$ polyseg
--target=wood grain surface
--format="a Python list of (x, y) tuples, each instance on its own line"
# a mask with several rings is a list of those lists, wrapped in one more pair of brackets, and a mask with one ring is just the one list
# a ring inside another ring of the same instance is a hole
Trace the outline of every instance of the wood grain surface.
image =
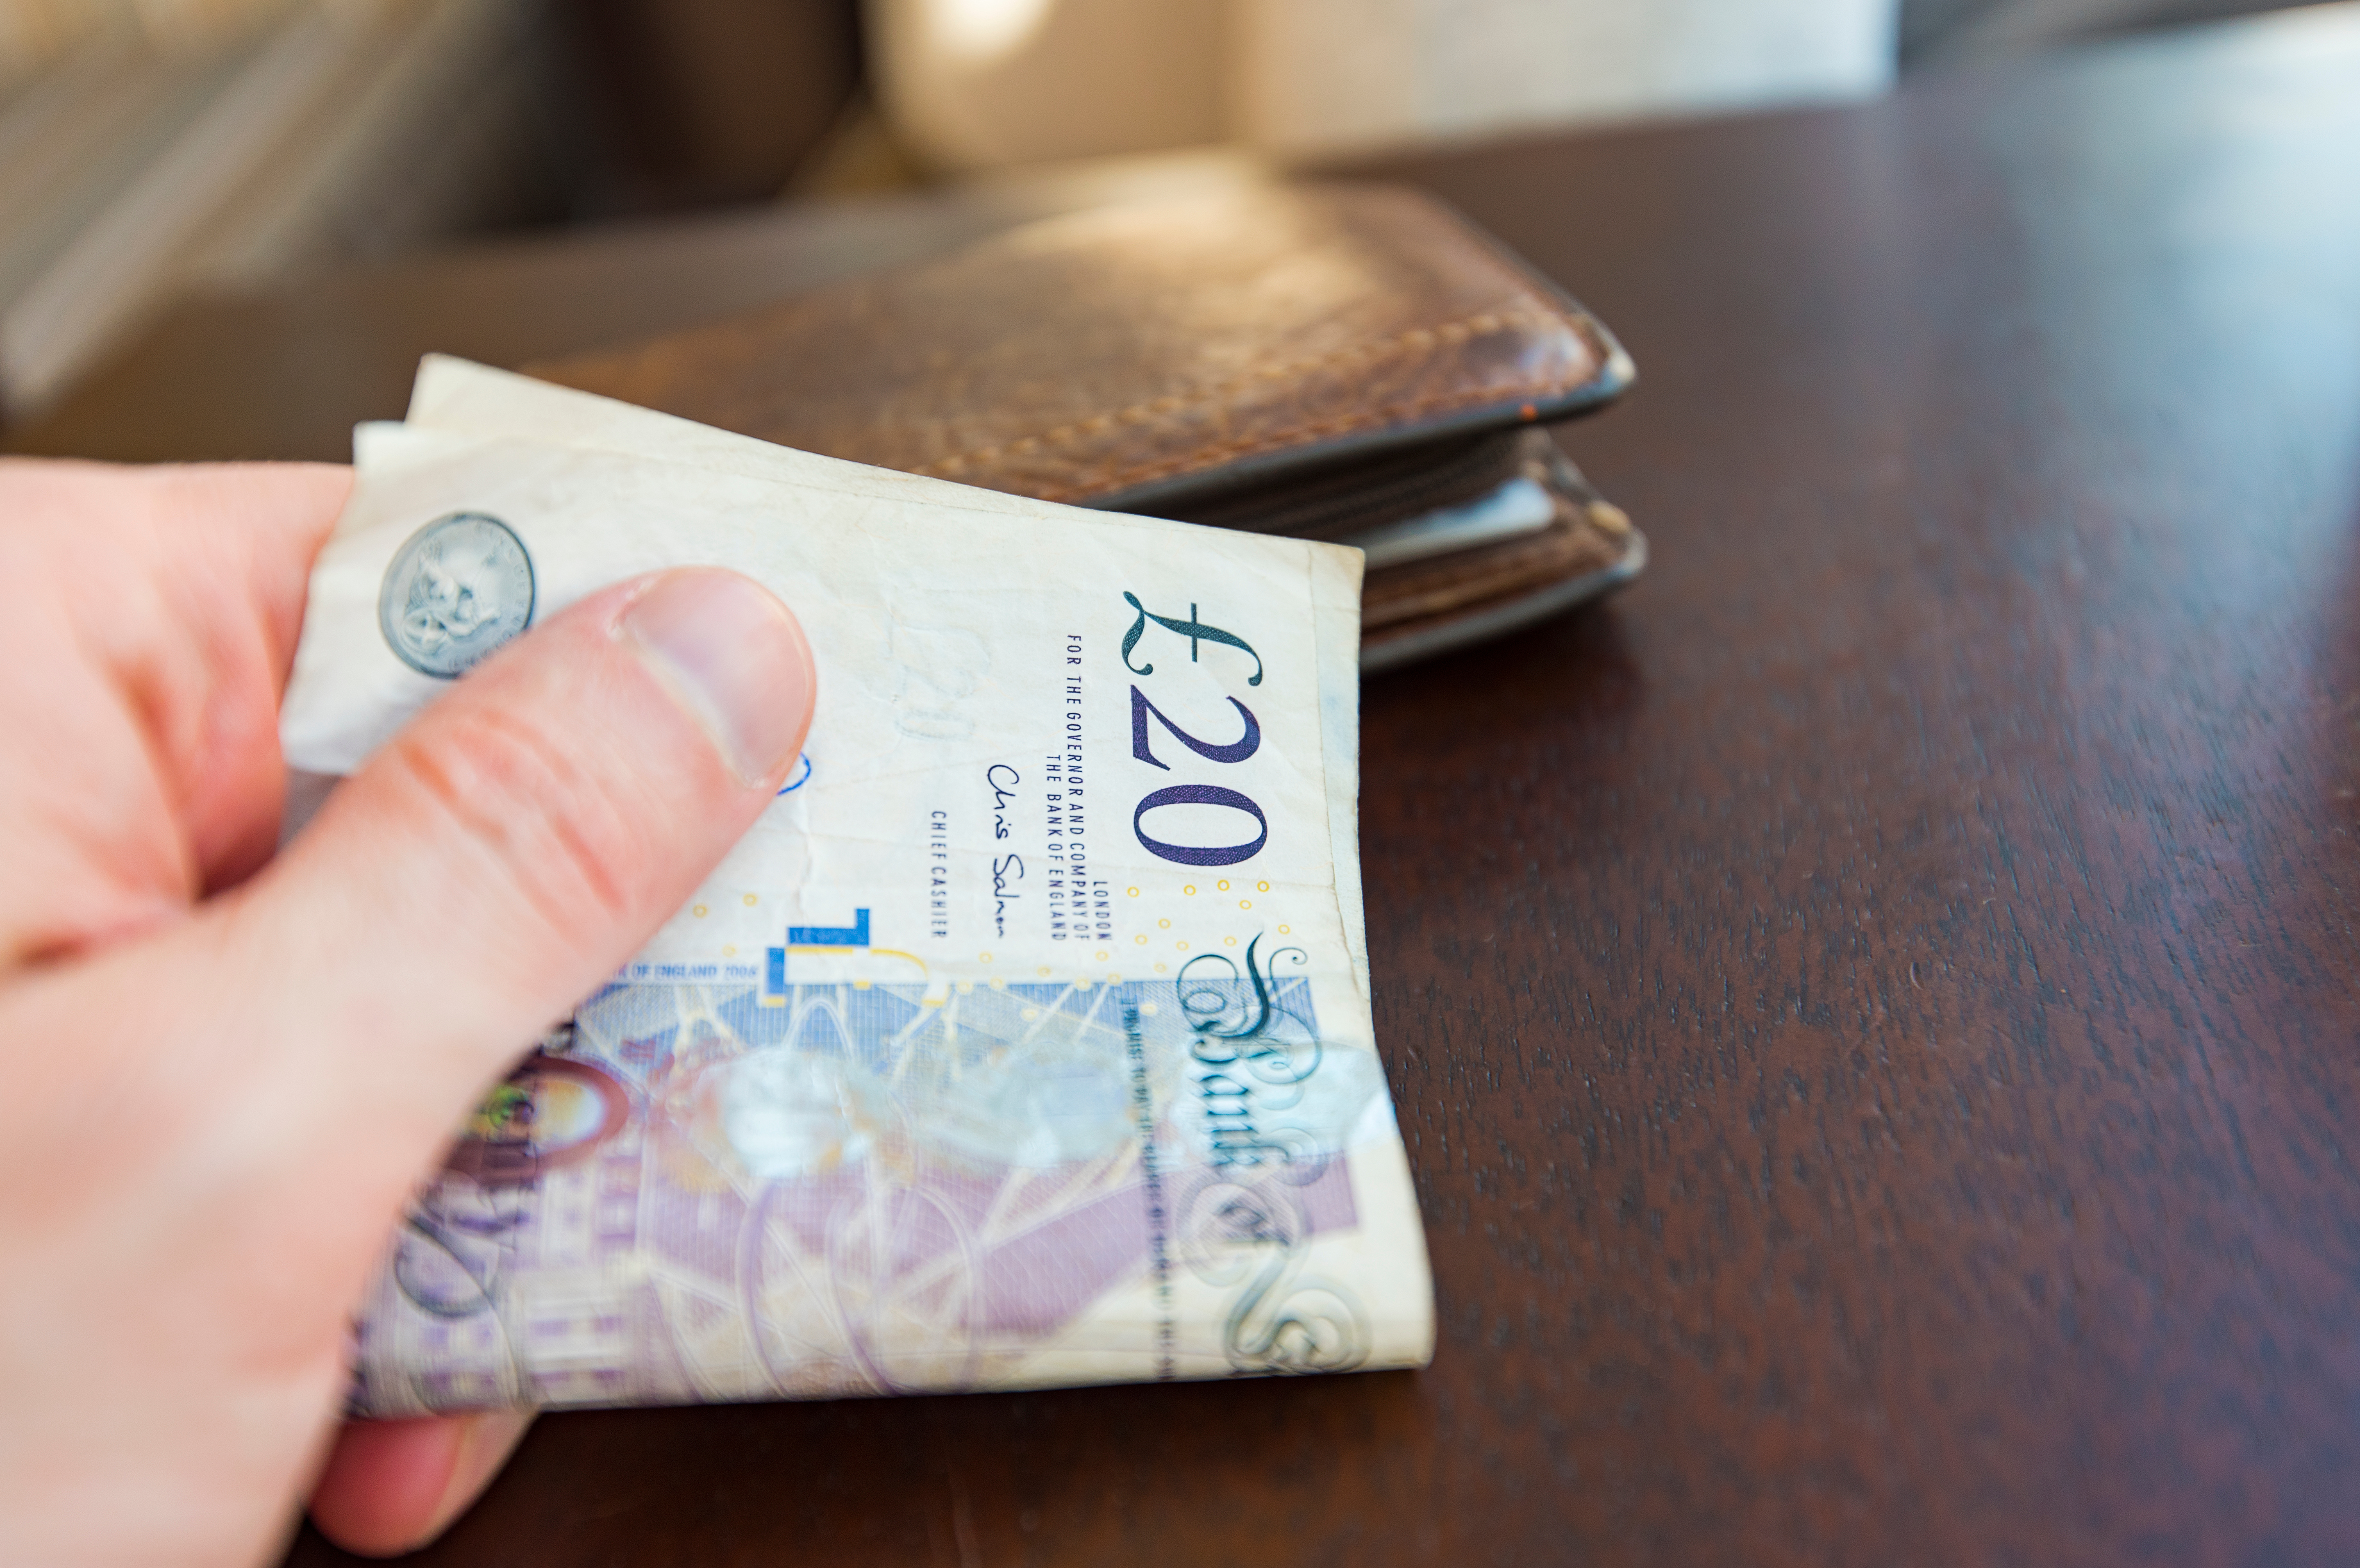
[[(2360, 1558), (2360, 1013), (2353, 930), (2360, 853), (2360, 13), (2330, 8), (1915, 84), (1875, 106), (1491, 148), (1408, 167), (1596, 307), (1631, 346), (1644, 378), (1628, 405), (1568, 433), (1568, 448), (1655, 541), (1650, 576), (1605, 609), (1371, 685), (1366, 696), (1365, 860), (1379, 1027), (1429, 1228), (1443, 1330), (1431, 1371), (1302, 1381), (547, 1418), (483, 1506), (422, 1561), (441, 1564), (1785, 1564), (2341, 1563)], [(343, 1561), (308, 1534), (292, 1563)]]

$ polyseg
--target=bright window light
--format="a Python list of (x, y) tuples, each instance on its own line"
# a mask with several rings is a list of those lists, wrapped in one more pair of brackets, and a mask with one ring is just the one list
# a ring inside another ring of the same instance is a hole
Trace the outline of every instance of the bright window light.
[(947, 55), (977, 61), (988, 61), (1011, 53), (1031, 38), (1047, 18), (1055, 0), (933, 0), (925, 8), (930, 31)]

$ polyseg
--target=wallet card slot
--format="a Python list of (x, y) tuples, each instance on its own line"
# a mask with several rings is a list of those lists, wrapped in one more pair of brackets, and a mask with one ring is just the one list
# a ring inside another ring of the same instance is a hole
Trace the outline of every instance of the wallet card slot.
[(1416, 562), (1546, 530), (1556, 514), (1556, 502), (1546, 490), (1532, 478), (1520, 476), (1508, 480), (1478, 499), (1339, 537), (1336, 543), (1362, 549), (1369, 570)]
[(1520, 473), (1525, 462), (1520, 429), (1449, 441), (1418, 443), (1284, 481), (1178, 504), (1165, 509), (1175, 520), (1259, 532), (1328, 539), (1413, 518), (1480, 499)]

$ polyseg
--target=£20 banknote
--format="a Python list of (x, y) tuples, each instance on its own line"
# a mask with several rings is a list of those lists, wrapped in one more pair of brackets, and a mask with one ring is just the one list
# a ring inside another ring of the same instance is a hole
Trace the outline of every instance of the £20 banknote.
[(1355, 828), (1359, 554), (1331, 546), (1078, 510), (802, 454), (450, 359), (423, 367), (407, 422), (360, 430), (355, 497), (316, 566), (281, 729), (290, 767), (344, 774), (493, 649), (588, 592), (654, 567), (718, 564), (756, 576), (796, 609), (819, 662), (819, 704), (804, 755), (766, 815), (646, 948), (490, 1094), (418, 1196), (360, 1311), (355, 1408), (376, 1416), (496, 1406), (650, 1404), (1047, 1386), (1420, 1365), (1431, 1353), (1432, 1290), (1415, 1196), (1371, 1030)]

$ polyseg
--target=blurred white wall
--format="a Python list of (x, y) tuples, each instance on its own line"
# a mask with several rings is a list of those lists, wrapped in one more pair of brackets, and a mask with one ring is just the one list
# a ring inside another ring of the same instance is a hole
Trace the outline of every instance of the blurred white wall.
[(1245, 139), (1280, 154), (1321, 154), (1454, 139), (1536, 127), (1750, 108), (1873, 94), (1889, 86), (1895, 71), (1896, 0), (1242, 0), (1235, 14), (1233, 123)]
[(0, 0), (0, 85), (51, 62), (90, 39), (109, 35), (137, 38), (154, 47), (199, 49), (217, 44), (289, 8), (296, 0)]
[(527, 0), (0, 0), (28, 23), (10, 37), (28, 40), (18, 76), (0, 80), (0, 410), (12, 417), (38, 411), (178, 295), (197, 287), (257, 283), (311, 263), (397, 250), (460, 227), (497, 204), (534, 134), (520, 43)]
[(1232, 139), (1287, 158), (1409, 146), (1523, 129), (1817, 101), (1876, 93), (1893, 79), (1898, 0), (868, 0), (879, 94), (898, 132), (924, 160), (960, 170)]
[(896, 133), (923, 159), (942, 169), (971, 170), (1201, 145), (1227, 137), (1227, 0), (867, 0), (872, 80)]

